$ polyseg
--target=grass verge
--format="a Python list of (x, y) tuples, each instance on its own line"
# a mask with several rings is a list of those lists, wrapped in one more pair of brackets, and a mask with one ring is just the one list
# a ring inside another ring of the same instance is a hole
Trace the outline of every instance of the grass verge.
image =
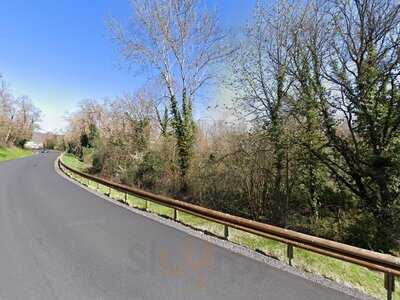
[(77, 157), (72, 154), (67, 153), (63, 155), (62, 160), (65, 164), (73, 168), (82, 172), (83, 172), (87, 171), (90, 166), (86, 165), (84, 162), (80, 161)]
[(18, 147), (4, 148), (0, 147), (0, 162), (3, 161), (11, 160), (15, 159), (29, 156), (33, 154), (33, 151), (25, 149), (17, 148)]
[[(376, 272), (360, 266), (297, 248), (294, 248), (294, 258), (292, 261), (293, 266), (301, 270), (319, 275), (337, 282), (357, 289), (371, 296), (381, 299), (386, 299), (386, 291), (384, 287), (384, 277), (383, 273)], [(286, 251), (286, 244), (265, 238), (236, 229), (229, 228), (229, 240), (276, 259), (287, 262)], [(130, 206), (146, 210), (164, 217), (173, 218), (173, 209), (165, 206), (142, 199), (132, 195), (125, 196), (125, 194), (88, 180), (72, 175), (73, 178), (92, 189), (107, 195), (114, 199), (125, 202), (126, 201)], [(211, 233), (222, 237), (224, 232), (224, 226), (183, 212), (178, 212), (178, 218), (179, 222), (197, 229)], [(89, 167), (76, 158), (70, 155), (64, 155), (63, 162), (72, 167), (84, 171)], [(400, 299), (400, 279), (396, 280), (396, 290), (394, 294), (394, 299)]]

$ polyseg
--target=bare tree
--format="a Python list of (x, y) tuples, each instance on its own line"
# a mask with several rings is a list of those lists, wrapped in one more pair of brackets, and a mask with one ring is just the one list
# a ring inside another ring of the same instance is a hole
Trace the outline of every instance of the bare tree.
[(124, 57), (133, 63), (144, 68), (152, 74), (161, 77), (166, 95), (169, 100), (169, 111), (172, 117), (172, 125), (176, 138), (182, 182), (182, 190), (186, 189), (186, 182), (185, 178), (188, 170), (194, 141), (194, 134), (195, 128), (192, 115), (193, 102), (198, 92), (213, 76), (213, 67), (230, 53), (226, 40), (226, 35), (219, 27), (217, 18), (209, 13), (201, 1), (195, 0), (132, 0), (132, 20), (128, 31), (124, 30), (116, 21), (111, 22), (110, 27)]
[(41, 111), (33, 104), (30, 98), (26, 96), (22, 96), (16, 100), (16, 112), (15, 121), (17, 130), (16, 134), (15, 141), (23, 147), (24, 143), (32, 137), (33, 131), (39, 128), (38, 123), (40, 120)]
[(287, 206), (287, 198), (285, 194), (285, 182), (287, 187), (287, 175), (284, 183), (285, 158), (284, 117), (292, 81), (287, 72), (290, 61), (290, 53), (293, 43), (291, 36), (291, 30), (294, 25), (296, 11), (295, 7), (284, 1), (279, 1), (275, 6), (269, 7), (259, 2), (255, 12), (254, 22), (250, 24), (246, 31), (246, 36), (233, 62), (233, 79), (232, 84), (239, 102), (244, 108), (255, 125), (264, 132), (264, 137), (273, 142), (271, 148), (262, 150), (266, 152), (272, 152), (274, 160), (273, 177), (273, 182), (268, 182), (265, 187), (265, 204), (268, 208), (274, 223), (279, 224), (285, 223), (285, 210)]
[(34, 130), (38, 128), (38, 123), (40, 119), (41, 112), (32, 102), (29, 97), (25, 96), (17, 98), (13, 96), (5, 81), (1, 81), (0, 84), (0, 145), (4, 146), (12, 144), (23, 146), (25, 142), (31, 138)]
[(13, 132), (15, 127), (13, 121), (15, 114), (15, 102), (13, 97), (9, 90), (7, 84), (2, 79), (1, 83), (0, 92), (0, 139), (1, 137), (0, 145), (4, 146), (9, 143)]

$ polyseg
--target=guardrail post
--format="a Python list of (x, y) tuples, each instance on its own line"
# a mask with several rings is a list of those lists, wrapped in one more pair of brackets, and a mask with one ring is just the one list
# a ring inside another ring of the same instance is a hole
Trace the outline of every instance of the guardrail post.
[(147, 211), (148, 209), (148, 200), (145, 200), (145, 206), (144, 210)]
[(395, 279), (393, 275), (394, 274), (389, 273), (385, 273), (385, 277), (384, 282), (385, 288), (387, 291), (387, 300), (391, 300), (393, 299), (392, 297), (393, 293), (395, 290)]
[(173, 212), (173, 218), (176, 222), (177, 218), (177, 211), (174, 207)]
[(111, 187), (109, 187), (108, 197), (111, 197)]
[(287, 247), (287, 256), (289, 261), (289, 265), (292, 266), (293, 252), (293, 245), (288, 244)]
[(96, 190), (99, 190), (99, 183), (97, 182)]
[(127, 198), (127, 193), (125, 193), (124, 198), (125, 204), (127, 204), (128, 203)]
[(224, 238), (227, 239), (229, 238), (229, 229), (228, 225), (224, 225)]

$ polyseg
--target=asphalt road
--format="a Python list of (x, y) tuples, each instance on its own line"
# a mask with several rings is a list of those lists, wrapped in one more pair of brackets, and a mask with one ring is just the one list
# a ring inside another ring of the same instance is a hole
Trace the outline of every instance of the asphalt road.
[(117, 206), (83, 189), (57, 174), (54, 169), (55, 153), (47, 153), (0, 164), (0, 299), (169, 299), (173, 300), (206, 299), (266, 299), (291, 300), (344, 300), (352, 298), (335, 290), (327, 288), (292, 274), (282, 271), (198, 239), (180, 231)]

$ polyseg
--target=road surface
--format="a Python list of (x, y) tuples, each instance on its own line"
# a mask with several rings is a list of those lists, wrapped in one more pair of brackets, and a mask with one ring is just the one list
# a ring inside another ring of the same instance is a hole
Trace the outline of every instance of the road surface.
[(54, 169), (55, 153), (46, 153), (27, 158), (0, 163), (0, 299), (169, 299), (173, 300), (208, 299), (215, 300), (219, 299), (324, 300), (346, 300), (352, 298), (335, 290), (330, 289), (211, 244), (180, 231), (117, 206), (83, 189), (57, 174)]

